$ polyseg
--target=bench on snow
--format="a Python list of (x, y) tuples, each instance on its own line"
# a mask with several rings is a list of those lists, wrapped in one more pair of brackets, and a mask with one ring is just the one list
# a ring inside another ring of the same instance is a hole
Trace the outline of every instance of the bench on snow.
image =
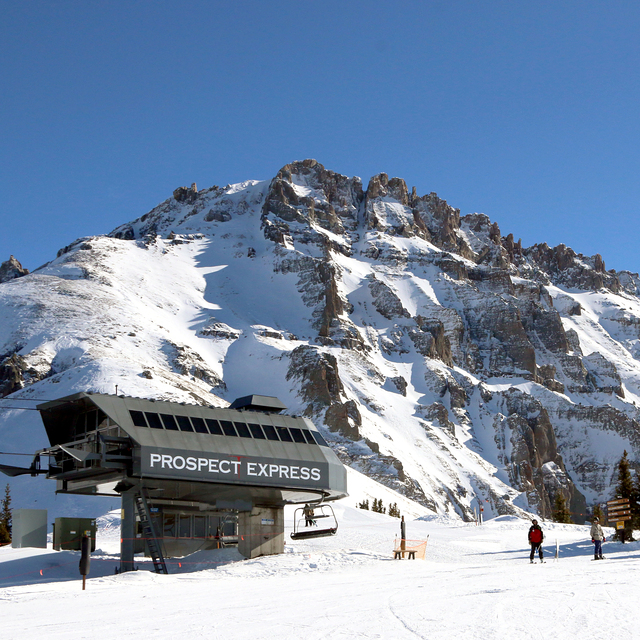
[(428, 538), (427, 535), (427, 540), (406, 540), (396, 539), (394, 543), (394, 559), (403, 559), (407, 553), (408, 559), (417, 559), (415, 558), (424, 559), (425, 557)]

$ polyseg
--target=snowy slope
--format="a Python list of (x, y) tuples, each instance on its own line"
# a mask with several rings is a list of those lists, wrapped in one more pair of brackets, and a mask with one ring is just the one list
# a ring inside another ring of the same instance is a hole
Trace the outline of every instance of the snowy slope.
[[(640, 399), (640, 302), (635, 274), (606, 272), (601, 261), (544, 246), (522, 249), (480, 213), (464, 217), (434, 194), (418, 198), (398, 179), (375, 176), (364, 193), (359, 179), (336, 175), (311, 160), (286, 166), (272, 182), (250, 182), (201, 190), (181, 188), (151, 212), (107, 235), (80, 239), (35, 273), (0, 283), (0, 380), (8, 379), (0, 422), (1, 451), (29, 452), (48, 444), (36, 411), (17, 410), (80, 390), (150, 397), (222, 406), (250, 392), (278, 396), (292, 412), (313, 418), (344, 462), (435, 513), (470, 519), (481, 504), (487, 516), (535, 511), (548, 516), (554, 496), (561, 491), (579, 519), (592, 504), (610, 498), (616, 462), (626, 448), (635, 462), (640, 456), (637, 403)], [(14, 506), (48, 506), (56, 512), (106, 510), (65, 497), (51, 498), (52, 486), (41, 479), (20, 478), (11, 481)], [(3, 463), (25, 464), (22, 458), (3, 456)]]
[[(426, 560), (392, 560), (391, 551), (399, 529), (397, 519), (340, 505), (340, 530), (334, 538), (287, 543), (286, 554), (240, 561), (232, 548), (177, 560), (169, 575), (157, 575), (145, 569), (113, 576), (114, 559), (100, 551), (94, 553), (85, 592), (77, 571), (78, 553), (0, 548), (0, 593), (5, 637), (26, 640), (38, 638), (121, 638), (152, 634), (156, 638), (230, 638), (234, 640), (272, 638), (443, 638), (597, 638), (632, 637), (640, 620), (636, 601), (640, 544), (605, 543), (606, 560), (593, 563), (587, 526), (544, 524), (546, 564), (529, 564), (526, 537), (529, 522), (503, 515), (479, 527), (442, 516), (407, 522), (408, 537), (428, 541)], [(99, 528), (98, 546), (103, 548), (112, 539), (107, 528)], [(559, 547), (559, 560), (554, 560), (556, 541)]]

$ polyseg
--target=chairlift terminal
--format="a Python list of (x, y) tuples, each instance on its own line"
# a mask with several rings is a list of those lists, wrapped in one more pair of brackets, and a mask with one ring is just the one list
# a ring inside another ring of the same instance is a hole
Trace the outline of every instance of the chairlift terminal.
[[(120, 570), (132, 570), (134, 554), (146, 547), (157, 571), (166, 572), (165, 557), (182, 556), (203, 548), (212, 548), (237, 539), (238, 549), (247, 558), (284, 552), (284, 504), (313, 504), (319, 515), (334, 513), (326, 503), (347, 496), (346, 469), (308, 418), (280, 414), (286, 408), (277, 398), (254, 395), (238, 399), (228, 409), (83, 392), (38, 405), (51, 446), (36, 453), (31, 469), (0, 468), (10, 475), (45, 472), (48, 478), (57, 480), (57, 493), (121, 496), (123, 513)], [(314, 532), (292, 538), (332, 535), (318, 526)], [(330, 529), (335, 533), (337, 523), (333, 514)], [(41, 459), (48, 460), (48, 469), (41, 469)], [(302, 531), (298, 523), (294, 523), (294, 534)]]

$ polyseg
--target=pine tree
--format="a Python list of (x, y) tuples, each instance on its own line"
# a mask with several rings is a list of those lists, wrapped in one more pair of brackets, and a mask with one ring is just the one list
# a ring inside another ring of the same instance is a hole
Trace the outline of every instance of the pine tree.
[(386, 508), (383, 505), (382, 498), (378, 499), (374, 498), (373, 502), (372, 511), (384, 514), (386, 512)]
[(370, 508), (368, 499), (367, 499), (365, 500), (364, 500), (360, 503), (357, 504), (357, 507), (364, 510), (369, 510)]
[(565, 498), (562, 492), (558, 491), (555, 497), (554, 506), (552, 513), (552, 521), (560, 523), (572, 523), (571, 514)]
[(634, 483), (632, 500), (630, 501), (632, 520), (632, 527), (635, 529), (640, 529), (640, 472), (636, 470), (635, 482)]
[(5, 490), (5, 495), (0, 504), (1, 507), (0, 512), (0, 544), (5, 544), (11, 542), (12, 523), (10, 487), (7, 483)]
[(400, 511), (397, 505), (397, 503), (389, 503), (388, 515), (393, 517), (400, 518), (401, 516)]
[[(635, 498), (635, 490), (630, 471), (627, 451), (625, 450), (618, 464), (618, 479), (616, 487), (616, 498), (625, 498), (629, 500), (632, 512), (632, 517), (637, 509)], [(633, 520), (627, 520), (623, 532), (617, 530), (614, 539), (618, 540), (622, 539), (621, 533), (623, 533), (625, 541), (632, 541)]]
[(604, 524), (604, 514), (600, 504), (596, 504), (593, 508), (592, 515), (592, 521), (594, 518), (598, 518), (600, 524)]

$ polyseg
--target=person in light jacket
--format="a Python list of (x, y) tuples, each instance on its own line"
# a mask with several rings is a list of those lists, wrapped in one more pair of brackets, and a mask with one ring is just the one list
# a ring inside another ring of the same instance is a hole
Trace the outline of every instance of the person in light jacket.
[(606, 541), (603, 530), (601, 526), (597, 517), (594, 517), (592, 523), (590, 533), (592, 541), (595, 545), (594, 550), (594, 560), (598, 560), (604, 558), (602, 554), (602, 543)]

